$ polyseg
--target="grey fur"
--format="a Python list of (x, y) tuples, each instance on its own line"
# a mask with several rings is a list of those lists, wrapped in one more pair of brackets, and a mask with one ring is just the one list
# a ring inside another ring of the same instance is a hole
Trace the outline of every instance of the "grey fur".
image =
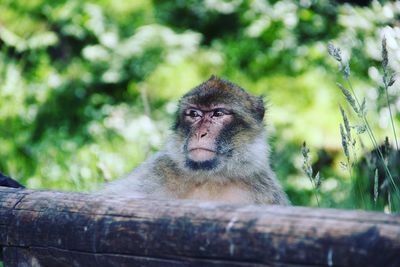
[[(251, 128), (248, 133), (243, 133), (234, 140), (229, 156), (220, 155), (219, 161), (221, 162), (216, 169), (194, 171), (185, 167), (185, 161), (184, 136), (176, 132), (171, 136), (164, 149), (146, 161), (124, 178), (107, 184), (98, 194), (121, 195), (135, 197), (145, 197), (163, 199), (178, 199), (195, 198), (198, 188), (202, 190), (202, 200), (217, 200), (224, 201), (224, 198), (218, 199), (218, 192), (230, 186), (234, 192), (240, 191), (250, 199), (242, 202), (258, 204), (274, 204), (287, 205), (289, 202), (270, 166), (269, 159), (269, 147), (266, 141), (266, 133), (261, 121), (255, 120), (249, 115), (247, 119)], [(218, 81), (227, 85), (226, 81), (213, 77), (210, 80), (195, 88), (192, 92), (200, 87), (207, 87), (207, 82), (212, 81), (214, 85)], [(234, 198), (235, 194), (228, 191), (229, 201), (236, 202)], [(209, 198), (207, 194), (208, 189), (213, 190), (217, 193), (208, 194), (214, 196)], [(237, 202), (241, 202), (240, 198)], [(246, 93), (250, 97), (254, 98)]]

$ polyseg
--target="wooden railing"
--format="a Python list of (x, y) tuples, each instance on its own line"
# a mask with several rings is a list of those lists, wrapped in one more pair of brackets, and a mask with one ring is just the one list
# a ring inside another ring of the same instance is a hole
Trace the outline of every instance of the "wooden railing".
[(174, 266), (355, 266), (400, 267), (400, 215), (390, 215), (379, 213), (295, 207), (243, 205), (232, 205), (208, 202), (184, 201), (170, 201), (146, 199), (129, 199), (116, 196), (99, 196), (88, 194), (4, 188), (0, 187), (0, 245), (2, 249), (2, 258), (4, 266), (157, 266), (165, 267)]

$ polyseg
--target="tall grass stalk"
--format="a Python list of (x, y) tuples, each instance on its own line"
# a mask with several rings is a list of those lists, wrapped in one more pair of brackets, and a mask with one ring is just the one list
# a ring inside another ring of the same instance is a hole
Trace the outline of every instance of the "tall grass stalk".
[(375, 207), (378, 199), (379, 190), (378, 189), (379, 186), (378, 183), (379, 182), (378, 169), (375, 169), (374, 180), (374, 203)]
[(304, 172), (309, 179), (312, 185), (314, 194), (317, 202), (318, 207), (320, 207), (320, 202), (318, 196), (318, 191), (321, 185), (321, 179), (320, 174), (318, 171), (314, 176), (313, 174), (313, 170), (311, 164), (311, 160), (309, 155), (310, 151), (305, 142), (304, 141), (301, 150), (301, 152), (303, 156), (303, 163), (302, 168)]
[[(335, 47), (331, 42), (328, 46), (328, 53), (338, 62), (344, 78), (350, 91), (345, 87), (339, 83), (338, 84), (339, 88), (341, 89), (347, 100), (352, 107), (355, 112), (362, 120), (366, 128), (367, 133), (375, 150), (378, 152), (379, 157), (382, 161), (384, 169), (391, 182), (392, 185), (396, 191), (396, 195), (400, 197), (400, 190), (396, 184), (387, 164), (384, 159), (382, 152), (379, 146), (369, 122), (367, 118), (365, 108), (365, 104), (363, 100), (362, 104), (356, 94), (350, 79), (350, 68), (348, 63), (344, 63), (342, 58), (340, 49)], [(387, 52), (386, 54), (386, 61), (387, 59)], [(392, 77), (391, 80), (395, 80)], [(385, 58), (382, 59), (385, 61)], [(395, 82), (391, 82), (392, 84)]]
[(395, 80), (394, 75), (389, 73), (388, 66), (388, 53), (386, 45), (386, 38), (384, 37), (382, 41), (382, 59), (383, 77), (383, 81), (385, 92), (387, 104), (389, 111), (391, 124), (395, 142), (396, 144), (396, 149), (399, 150), (399, 148), (396, 131), (394, 123), (393, 116), (389, 99), (388, 88), (392, 86), (395, 82)]
[[(339, 107), (343, 120), (343, 124), (340, 124), (340, 133), (342, 142), (342, 146), (347, 162), (348, 163), (342, 163), (342, 165), (348, 172), (351, 180), (355, 185), (355, 180), (353, 174), (353, 168), (357, 160), (356, 146), (356, 139), (353, 139), (351, 132), (351, 127), (346, 113), (341, 105), (339, 103)], [(359, 184), (358, 184), (357, 188), (361, 197), (362, 203), (366, 204), (365, 203), (361, 188)]]

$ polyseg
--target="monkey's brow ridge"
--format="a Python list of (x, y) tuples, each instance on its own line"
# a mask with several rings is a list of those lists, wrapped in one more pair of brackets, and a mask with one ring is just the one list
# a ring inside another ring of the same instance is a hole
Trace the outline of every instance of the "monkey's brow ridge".
[(218, 111), (222, 111), (224, 113), (228, 115), (233, 114), (235, 113), (231, 110), (225, 108), (219, 107), (210, 109), (206, 109), (193, 107), (189, 107), (185, 109), (185, 112), (192, 109), (195, 110), (203, 112), (201, 113), (206, 113)]

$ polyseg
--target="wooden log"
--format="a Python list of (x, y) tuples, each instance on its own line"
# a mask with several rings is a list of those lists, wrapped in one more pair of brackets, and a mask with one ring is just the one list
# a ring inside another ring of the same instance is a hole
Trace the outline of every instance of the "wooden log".
[(4, 266), (196, 266), (380, 266), (391, 267), (400, 266), (400, 215), (389, 215), (381, 213), (295, 207), (243, 205), (231, 205), (219, 203), (188, 201), (170, 201), (147, 199), (124, 198), (113, 196), (104, 197), (89, 194), (4, 188), (0, 188), (0, 244), (3, 248)]

